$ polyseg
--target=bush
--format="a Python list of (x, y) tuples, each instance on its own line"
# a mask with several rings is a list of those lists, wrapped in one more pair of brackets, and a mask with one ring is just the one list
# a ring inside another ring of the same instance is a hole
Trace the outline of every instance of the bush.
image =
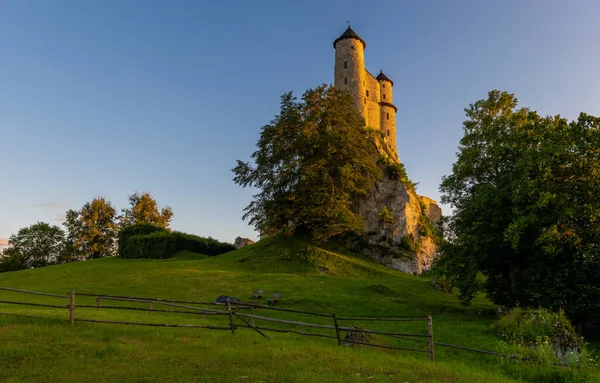
[(118, 255), (125, 258), (137, 258), (135, 257), (129, 256), (129, 249), (127, 249), (128, 240), (133, 236), (142, 235), (146, 235), (157, 232), (168, 232), (165, 228), (155, 226), (147, 224), (137, 224), (135, 225), (127, 226), (120, 230), (118, 236)]
[(408, 189), (416, 193), (416, 187), (418, 183), (416, 183), (409, 179), (404, 164), (400, 163), (395, 163), (390, 160), (386, 157), (380, 156), (377, 162), (379, 165), (384, 166), (385, 173), (390, 179), (397, 180), (401, 181), (406, 187)]
[(403, 237), (402, 237), (398, 246), (400, 249), (413, 253), (418, 253), (420, 250), (420, 243), (411, 235), (409, 234)]
[(589, 354), (582, 342), (582, 338), (578, 337), (572, 325), (562, 310), (554, 312), (544, 309), (522, 309), (517, 307), (512, 309), (498, 320), (493, 326), (493, 330), (504, 340), (503, 344), (504, 352), (512, 355), (535, 360), (547, 369), (542, 373), (546, 375), (544, 381), (570, 382), (575, 380), (562, 379), (570, 374), (579, 374), (582, 382), (587, 376), (587, 371), (594, 367), (596, 362)]
[(231, 244), (218, 241), (210, 237), (201, 237), (194, 235), (178, 232), (172, 233), (179, 239), (177, 240), (180, 247), (180, 251), (184, 250), (211, 256), (222, 254), (231, 251), (235, 250), (235, 246)]
[(393, 213), (391, 209), (390, 209), (386, 206), (384, 206), (382, 210), (379, 212), (379, 216), (382, 222), (388, 224), (393, 225), (394, 223)]
[(546, 338), (553, 341), (558, 346), (570, 348), (578, 348), (580, 342), (572, 325), (562, 310), (558, 312), (552, 312), (545, 309), (524, 309), (516, 307), (510, 310), (497, 321), (492, 327), (498, 335), (505, 340), (511, 343), (516, 343), (528, 347), (534, 347), (540, 343), (540, 340)]
[(128, 237), (125, 243), (120, 249), (119, 254), (124, 258), (150, 258), (161, 259), (168, 258), (181, 251), (188, 251), (213, 256), (225, 253), (236, 249), (232, 244), (224, 243), (211, 238), (205, 238), (189, 234), (178, 232), (168, 232), (165, 230), (157, 230), (148, 234), (138, 234)]
[(170, 233), (166, 232), (156, 232), (146, 235), (135, 235), (129, 238), (126, 247), (126, 251), (122, 256), (126, 258), (151, 258), (156, 259), (169, 258), (177, 252), (177, 238)]
[(438, 229), (436, 229), (430, 219), (428, 218), (424, 204), (421, 201), (420, 204), (421, 212), (419, 218), (419, 234), (424, 237), (431, 237), (434, 241), (439, 242), (442, 238), (440, 233)]

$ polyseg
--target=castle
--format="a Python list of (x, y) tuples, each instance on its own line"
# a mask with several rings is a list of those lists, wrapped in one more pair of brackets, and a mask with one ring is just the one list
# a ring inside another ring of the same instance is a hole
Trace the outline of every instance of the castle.
[[(402, 181), (385, 175), (381, 180), (378, 180), (368, 195), (361, 198), (355, 204), (356, 212), (364, 218), (366, 240), (377, 247), (364, 250), (366, 255), (389, 267), (406, 272), (417, 274), (429, 269), (438, 255), (437, 246), (433, 237), (424, 230), (424, 215), (434, 226), (439, 224), (442, 212), (436, 202), (430, 198), (418, 195), (414, 189), (408, 188)], [(394, 162), (399, 163), (396, 141), (396, 108), (393, 103), (393, 82), (382, 72), (376, 77), (366, 70), (364, 60), (365, 42), (349, 26), (346, 31), (333, 42), (335, 52), (334, 88), (347, 89), (354, 98), (355, 108), (364, 119), (367, 127), (381, 132), (384, 141), (374, 140), (379, 152)], [(414, 252), (407, 252), (402, 243), (412, 243), (416, 245)], [(392, 216), (390, 222), (383, 221), (381, 215), (384, 210)]]
[(395, 161), (399, 161), (396, 142), (396, 116), (397, 109), (393, 104), (393, 82), (382, 72), (376, 77), (366, 70), (364, 62), (364, 50), (367, 44), (349, 26), (345, 32), (334, 41), (335, 55), (334, 86), (341, 89), (348, 89), (355, 100), (355, 108), (365, 120), (367, 126), (382, 133), (384, 143)]

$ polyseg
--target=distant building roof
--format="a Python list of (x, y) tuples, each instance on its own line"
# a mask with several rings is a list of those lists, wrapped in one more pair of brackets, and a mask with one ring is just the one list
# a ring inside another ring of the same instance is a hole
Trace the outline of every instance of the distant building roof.
[(381, 70), (380, 73), (376, 78), (376, 79), (380, 81), (384, 80), (390, 82), (392, 86), (394, 85), (393, 81), (388, 78)]
[(349, 27), (348, 27), (346, 31), (339, 37), (333, 42), (334, 49), (338, 41), (351, 38), (354, 39), (358, 40), (362, 43), (364, 48), (366, 48), (366, 42), (361, 38)]

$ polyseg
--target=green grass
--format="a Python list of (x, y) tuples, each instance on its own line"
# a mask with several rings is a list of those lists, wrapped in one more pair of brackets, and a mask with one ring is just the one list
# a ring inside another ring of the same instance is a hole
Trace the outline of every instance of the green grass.
[[(339, 347), (336, 341), (290, 334), (270, 333), (271, 341), (250, 330), (240, 329), (232, 336), (230, 332), (199, 329), (160, 328), (76, 322), (73, 328), (67, 323), (68, 310), (26, 307), (0, 303), (0, 312), (45, 316), (49, 319), (39, 320), (0, 315), (0, 382), (56, 382), (103, 381), (144, 382), (148, 381), (335, 382), (393, 381), (404, 382), (507, 382), (536, 381), (543, 371), (536, 365), (516, 365), (496, 357), (440, 347), (436, 347), (436, 362), (430, 362), (425, 354), (361, 347)], [(400, 273), (364, 259), (344, 253), (343, 246), (331, 244), (327, 249), (316, 248), (302, 237), (266, 239), (252, 246), (215, 257), (208, 257), (191, 253), (181, 253), (170, 259), (158, 260), (109, 258), (0, 274), (0, 286), (55, 293), (86, 292), (154, 298), (212, 301), (219, 295), (232, 295), (246, 301), (257, 289), (284, 295), (278, 306), (348, 316), (417, 317), (433, 315), (435, 341), (491, 350), (499, 349), (498, 339), (491, 332), (494, 306), (479, 296), (470, 307), (459, 306), (456, 297), (434, 290), (429, 279)], [(116, 310), (76, 309), (76, 317), (160, 323), (190, 323), (227, 325), (227, 318)], [(426, 322), (353, 323), (365, 328), (402, 332), (427, 333)], [(66, 304), (66, 299), (38, 297), (0, 291), (0, 299)], [(256, 314), (281, 318), (332, 324), (330, 319), (261, 310)], [(404, 347), (426, 349), (427, 345), (388, 338), (377, 338), (377, 342)], [(77, 304), (94, 304), (93, 298), (77, 297)], [(101, 304), (119, 305), (114, 302)]]

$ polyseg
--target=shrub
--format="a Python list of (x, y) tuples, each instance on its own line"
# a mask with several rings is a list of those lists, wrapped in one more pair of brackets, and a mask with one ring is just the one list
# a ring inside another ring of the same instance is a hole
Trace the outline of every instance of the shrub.
[(210, 237), (201, 237), (194, 235), (178, 232), (172, 234), (178, 237), (177, 241), (180, 247), (180, 251), (184, 250), (207, 255), (218, 255), (235, 250), (235, 246), (231, 244), (222, 242), (219, 241)]
[(126, 247), (127, 250), (123, 256), (126, 258), (146, 258), (159, 259), (168, 258), (174, 255), (178, 250), (177, 236), (167, 232), (156, 232), (146, 235), (134, 235), (128, 239)]
[(384, 223), (393, 225), (394, 223), (393, 213), (391, 209), (390, 209), (386, 206), (384, 206), (382, 210), (379, 212), (379, 216), (382, 222)]
[(430, 219), (428, 218), (424, 204), (421, 201), (420, 204), (421, 212), (419, 218), (419, 235), (426, 237), (430, 237), (437, 242), (442, 238), (438, 230), (434, 226)]
[(420, 250), (420, 243), (411, 235), (409, 234), (403, 237), (402, 237), (398, 246), (400, 249), (411, 252), (412, 253), (418, 253)]
[(568, 319), (562, 310), (558, 312), (552, 312), (545, 309), (524, 309), (516, 307), (510, 310), (497, 321), (492, 327), (498, 335), (505, 340), (512, 343), (516, 343), (528, 347), (533, 347), (540, 343), (540, 339), (546, 338), (561, 346), (571, 348), (577, 348), (579, 345), (579, 340), (573, 327)]
[(545, 376), (544, 381), (569, 382), (576, 380), (564, 380), (565, 377), (578, 375), (581, 379), (576, 381), (586, 381), (588, 369), (593, 368), (596, 363), (585, 348), (581, 339), (576, 333), (572, 325), (562, 310), (554, 312), (544, 309), (522, 309), (517, 307), (512, 309), (500, 318), (493, 326), (493, 330), (504, 340), (503, 347), (505, 352), (514, 356), (533, 359), (544, 367), (544, 371), (536, 372)]
[(161, 259), (168, 258), (181, 251), (188, 251), (212, 256), (222, 254), (236, 249), (232, 244), (224, 243), (211, 238), (205, 238), (180, 232), (168, 232), (164, 230), (156, 230), (148, 234), (138, 234), (128, 237), (125, 243), (120, 250), (120, 255), (125, 258), (154, 258)]
[(387, 176), (391, 179), (398, 180), (402, 182), (406, 187), (408, 189), (416, 193), (416, 187), (418, 183), (411, 181), (408, 177), (404, 164), (400, 163), (395, 163), (390, 160), (384, 156), (380, 156), (377, 161), (378, 164), (384, 166), (385, 172)]
[(167, 230), (163, 228), (147, 224), (138, 224), (134, 225), (123, 227), (119, 232), (118, 237), (118, 255), (125, 258), (134, 258), (136, 257), (129, 256), (127, 247), (128, 241), (131, 237), (138, 235), (146, 235), (157, 232), (167, 232)]

